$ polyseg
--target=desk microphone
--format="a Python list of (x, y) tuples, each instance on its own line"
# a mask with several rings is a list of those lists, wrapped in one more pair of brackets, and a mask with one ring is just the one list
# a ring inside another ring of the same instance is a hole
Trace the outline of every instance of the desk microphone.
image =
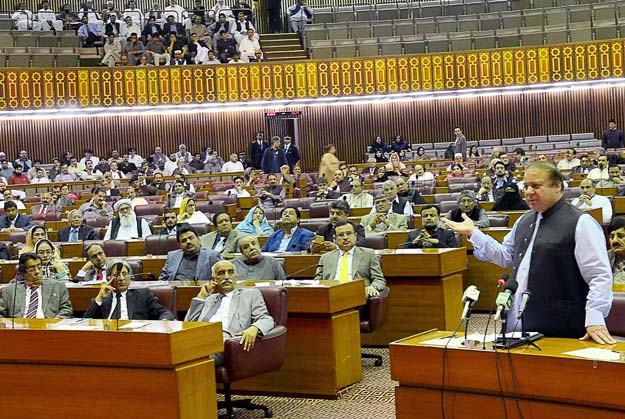
[(511, 306), (513, 301), (513, 297), (516, 292), (518, 287), (518, 283), (515, 279), (511, 279), (505, 284), (504, 292), (500, 292), (497, 297), (495, 302), (497, 305), (497, 310), (494, 319), (496, 321), (501, 320), (502, 316), (502, 312), (505, 310), (509, 310)]
[(300, 269), (294, 272), (293, 272), (284, 278), (281, 283), (281, 286), (284, 286), (284, 282), (287, 280), (293, 279), (294, 276), (300, 273), (310, 269), (314, 267), (315, 268), (323, 267), (324, 266), (319, 263), (315, 263)]
[(461, 320), (469, 319), (470, 315), (470, 310), (477, 301), (478, 301), (480, 293), (479, 289), (474, 285), (470, 285), (465, 291), (463, 295), (462, 300), (464, 306), (461, 318)]
[[(488, 331), (488, 327), (489, 327), (493, 312), (495, 311), (496, 303), (496, 299), (494, 299), (489, 312), (486, 325), (484, 331), (483, 343), (482, 348), (484, 351), (486, 348), (486, 339)], [(497, 281), (496, 292), (503, 286), (505, 286), (509, 278), (509, 273), (503, 273)]]
[(529, 290), (524, 292), (523, 291), (522, 295), (517, 316), (517, 320), (521, 320), (526, 309), (526, 307), (528, 303), (531, 296), (531, 292)]

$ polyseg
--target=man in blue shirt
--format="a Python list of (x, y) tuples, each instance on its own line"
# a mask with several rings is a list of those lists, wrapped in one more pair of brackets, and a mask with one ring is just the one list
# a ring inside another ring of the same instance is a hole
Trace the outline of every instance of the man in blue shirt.
[(82, 42), (84, 47), (94, 47), (94, 41), (99, 40), (102, 34), (101, 30), (94, 23), (90, 23), (87, 15), (85, 13), (81, 20), (82, 24), (77, 31), (77, 35)]

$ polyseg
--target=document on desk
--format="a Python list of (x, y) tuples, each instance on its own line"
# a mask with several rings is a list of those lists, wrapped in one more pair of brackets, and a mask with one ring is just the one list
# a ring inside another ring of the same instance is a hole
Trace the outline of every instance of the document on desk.
[(85, 319), (73, 318), (71, 319), (64, 319), (58, 322), (47, 326), (48, 329), (62, 330), (83, 331), (89, 331), (98, 330), (101, 328), (96, 325), (89, 325), (88, 322), (91, 319)]
[(619, 352), (606, 349), (594, 348), (586, 348), (584, 349), (576, 350), (563, 353), (565, 355), (569, 355), (589, 359), (603, 361), (618, 361), (621, 357), (621, 353)]
[[(466, 347), (464, 335), (452, 338), (450, 337), (438, 338), (420, 342), (421, 345), (446, 346), (449, 348), (462, 348)], [(483, 334), (478, 334), (474, 333), (468, 335), (466, 340), (470, 342), (493, 342), (496, 337), (492, 334), (487, 335), (485, 339)]]
[(151, 323), (148, 322), (134, 321), (132, 321), (129, 323), (119, 327), (119, 330), (132, 329), (136, 329), (144, 327)]

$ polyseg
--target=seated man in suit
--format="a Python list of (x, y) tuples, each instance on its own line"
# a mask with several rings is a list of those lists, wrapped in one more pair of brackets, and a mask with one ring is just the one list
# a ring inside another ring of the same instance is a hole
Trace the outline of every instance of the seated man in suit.
[(25, 253), (20, 256), (16, 280), (5, 287), (0, 298), (0, 317), (49, 318), (73, 318), (73, 311), (68, 292), (64, 282), (51, 280), (44, 280), (41, 256), (34, 253)]
[(262, 248), (262, 251), (269, 252), (296, 252), (308, 249), (309, 246), (315, 235), (308, 230), (299, 227), (301, 215), (300, 210), (296, 208), (284, 207), (281, 212), (281, 219), (280, 221), (282, 228), (276, 231), (270, 236), (265, 244)]
[(229, 213), (224, 211), (216, 213), (213, 217), (213, 223), (216, 227), (216, 231), (211, 232), (202, 236), (200, 240), (202, 248), (211, 249), (221, 254), (236, 253), (239, 247), (239, 241), (242, 236), (242, 234), (232, 228), (232, 219)]
[(275, 208), (284, 201), (285, 196), (286, 192), (284, 188), (278, 185), (277, 180), (277, 175), (273, 174), (269, 174), (267, 177), (267, 184), (264, 188), (260, 190), (258, 194), (259, 204), (263, 209)]
[[(163, 306), (149, 288), (143, 288), (129, 289), (132, 276), (132, 270), (128, 262), (122, 259), (113, 259), (108, 262), (106, 268), (107, 278), (112, 278), (107, 282), (103, 282), (98, 294), (92, 301), (84, 316), (86, 318), (133, 320), (174, 320), (173, 314)], [(119, 299), (120, 303), (119, 318), (117, 312), (118, 299), (114, 297), (114, 293), (120, 294)]]
[[(323, 242), (319, 243), (315, 242), (312, 245), (313, 252), (317, 253), (322, 251), (325, 252), (336, 249), (336, 246), (333, 241), (334, 239), (335, 226), (340, 221), (347, 220), (350, 212), (350, 207), (346, 200), (337, 200), (329, 203), (329, 223), (319, 228), (316, 234), (318, 236), (323, 237)], [(363, 226), (359, 224), (355, 224), (357, 236), (357, 246), (362, 246), (365, 240), (365, 230)]]
[(285, 274), (283, 268), (276, 258), (263, 256), (261, 250), (257, 237), (253, 235), (243, 237), (239, 241), (239, 245), (242, 256), (234, 259), (232, 261), (236, 268), (238, 279), (242, 281), (251, 280), (266, 280), (285, 281)]
[(182, 280), (209, 280), (211, 277), (211, 267), (222, 258), (219, 253), (212, 250), (202, 248), (200, 242), (199, 235), (196, 229), (187, 223), (182, 223), (177, 226), (177, 239), (180, 249), (168, 253), (166, 262), (158, 279), (163, 281)]
[[(212, 280), (202, 285), (199, 293), (192, 300), (184, 321), (222, 322), (223, 339), (238, 338), (243, 346), (244, 350), (248, 351), (252, 350), (257, 337), (261, 337), (272, 329), (275, 324), (273, 319), (269, 313), (261, 293), (258, 289), (252, 287), (248, 288), (234, 288), (237, 282), (236, 267), (229, 261), (218, 261), (212, 267)], [(222, 353), (210, 356), (215, 360), (216, 365), (222, 365), (224, 361)]]
[(79, 241), (92, 240), (97, 240), (93, 228), (85, 224), (81, 212), (77, 209), (68, 212), (68, 217), (71, 226), (60, 229), (58, 233), (58, 242), (70, 242), (74, 243)]
[(344, 220), (337, 223), (335, 227), (335, 242), (338, 248), (321, 256), (314, 280), (337, 280), (341, 282), (346, 282), (359, 279), (365, 279), (365, 290), (367, 296), (376, 296), (387, 286), (378, 257), (373, 250), (356, 246), (356, 232), (355, 225), (350, 221)]
[(177, 225), (178, 211), (172, 208), (168, 208), (164, 210), (162, 218), (163, 226), (158, 234), (161, 235), (171, 235), (175, 236), (177, 231)]
[(324, 178), (320, 178), (322, 179), (318, 179), (317, 184), (318, 190), (315, 199), (316, 201), (336, 199), (340, 198), (340, 193), (329, 189), (328, 181)]
[(106, 203), (106, 191), (102, 188), (94, 188), (93, 196), (91, 200), (81, 205), (79, 209), (84, 218), (94, 218), (100, 216), (113, 216), (113, 209), (110, 204)]
[(87, 262), (82, 266), (77, 274), (76, 280), (79, 282), (83, 282), (95, 280), (101, 281), (106, 280), (106, 272), (105, 267), (107, 260), (107, 258), (101, 245), (97, 243), (93, 243), (86, 246), (85, 253)]
[(404, 244), (404, 248), (453, 248), (460, 247), (458, 241), (454, 232), (450, 230), (444, 229), (439, 227), (440, 211), (438, 207), (431, 205), (427, 205), (421, 208), (421, 215), (423, 228), (415, 230), (409, 233), (407, 240)]
[(45, 215), (49, 213), (53, 213), (56, 212), (56, 208), (52, 200), (52, 196), (50, 192), (42, 192), (40, 196), (40, 204), (34, 205), (31, 208), (31, 215), (37, 215), (35, 214)]
[(34, 224), (30, 216), (19, 214), (16, 203), (12, 201), (5, 201), (4, 206), (4, 215), (0, 216), (0, 231), (5, 232), (16, 232), (29, 230)]
[(365, 232), (407, 231), (407, 220), (405, 216), (391, 211), (391, 206), (386, 195), (379, 195), (374, 200), (375, 212), (367, 215), (361, 219), (361, 223), (365, 228)]

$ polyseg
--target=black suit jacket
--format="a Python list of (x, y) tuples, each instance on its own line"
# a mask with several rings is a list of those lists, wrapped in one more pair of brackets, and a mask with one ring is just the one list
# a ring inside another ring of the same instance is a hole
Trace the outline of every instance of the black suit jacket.
[[(86, 225), (82, 225), (79, 229), (78, 235), (78, 239), (82, 241), (89, 240), (96, 240), (95, 233), (92, 227)], [(71, 227), (66, 227), (59, 230), (58, 235), (58, 242), (68, 242), (70, 234)]]
[(262, 160), (264, 152), (269, 146), (268, 142), (263, 141), (260, 147), (255, 139), (251, 144), (251, 148), (250, 155), (255, 169), (261, 169)]
[[(460, 247), (455, 234), (453, 231), (439, 228), (437, 228), (435, 234), (431, 236), (437, 238), (439, 241), (438, 245), (433, 245), (430, 247), (437, 248), (455, 248)], [(423, 229), (418, 229), (409, 233), (406, 241), (404, 244), (404, 248), (424, 248), (422, 241), (416, 244), (413, 244), (412, 241), (417, 238)]]
[[(316, 235), (324, 237), (324, 240), (332, 242), (334, 241), (334, 226), (329, 223), (320, 227), (317, 232)], [(365, 235), (365, 230), (363, 226), (359, 224), (355, 224), (356, 229), (357, 239), (356, 246), (364, 247)]]
[[(287, 162), (290, 168), (294, 168), (293, 167), (300, 159), (300, 155), (298, 150), (296, 146), (292, 144), (288, 147), (288, 152), (285, 152)], [(283, 145), (282, 149), (284, 150), (285, 148)]]
[[(127, 306), (129, 319), (134, 320), (174, 320), (174, 316), (168, 309), (163, 306), (149, 288), (140, 288), (136, 289), (128, 289), (126, 297), (127, 301)], [(111, 295), (103, 300), (101, 305), (97, 305), (94, 298), (84, 316), (86, 318), (101, 318), (105, 319), (109, 317), (111, 311), (113, 295)]]

